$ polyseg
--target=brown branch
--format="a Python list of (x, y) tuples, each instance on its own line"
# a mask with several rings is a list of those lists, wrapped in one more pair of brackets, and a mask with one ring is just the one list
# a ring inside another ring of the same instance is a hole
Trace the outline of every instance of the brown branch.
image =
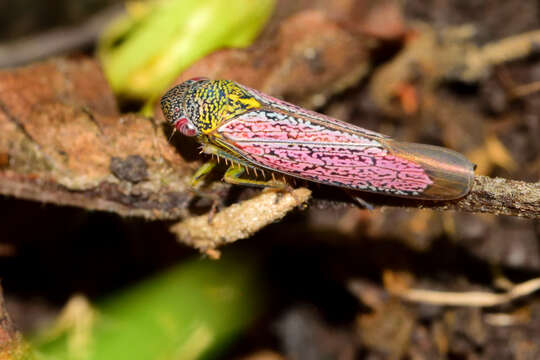
[(122, 215), (141, 216), (152, 219), (170, 219), (187, 215), (186, 208), (192, 196), (188, 186), (189, 174), (193, 169), (167, 140), (165, 128), (142, 116), (118, 114), (113, 96), (97, 64), (89, 59), (60, 59), (0, 73), (0, 193), (30, 200), (115, 212)]
[[(208, 214), (188, 218), (172, 227), (171, 231), (184, 243), (206, 252), (211, 256), (216, 256), (213, 250), (218, 247), (248, 237), (265, 226), (282, 218), (288, 212), (308, 200), (311, 194), (306, 188), (300, 188), (295, 190), (294, 196), (288, 195), (282, 198), (276, 193), (263, 193), (251, 199), (229, 207), (223, 210), (211, 220)], [(472, 212), (476, 213), (481, 212), (499, 215), (510, 215), (536, 219), (540, 218), (540, 183), (531, 183), (481, 176), (476, 176), (472, 191), (462, 199), (449, 201), (432, 201), (410, 200), (388, 197), (377, 197), (376, 205), (421, 208), (431, 208), (439, 210), (454, 210)]]
[[(93, 61), (86, 59), (69, 60), (59, 59), (25, 68), (0, 72), (0, 193), (18, 198), (95, 210), (109, 211), (125, 216), (140, 216), (150, 219), (171, 219), (188, 218), (192, 215), (188, 207), (194, 195), (189, 185), (190, 178), (197, 165), (186, 162), (186, 157), (199, 158), (188, 151), (196, 149), (195, 143), (187, 146), (184, 140), (176, 147), (167, 140), (166, 127), (156, 123), (153, 119), (131, 114), (119, 115), (112, 95), (98, 67)], [(540, 184), (477, 176), (472, 191), (461, 200), (430, 202), (371, 195), (366, 194), (367, 200), (376, 206), (394, 206), (478, 212), (534, 218), (540, 218)], [(295, 206), (283, 201), (267, 201), (267, 197), (261, 196), (233, 211), (235, 218), (241, 218), (239, 211), (254, 222), (247, 225), (239, 222), (231, 222), (236, 228), (221, 234), (218, 240), (197, 235), (184, 228), (185, 241), (200, 248), (211, 249), (214, 245), (232, 241), (253, 233), (268, 223), (278, 219)], [(248, 207), (257, 207), (262, 200), (264, 212), (278, 214), (264, 221), (249, 215)], [(216, 234), (211, 225), (199, 219), (195, 220), (200, 234), (205, 229)], [(302, 193), (301, 200), (292, 203), (297, 205), (309, 198), (309, 194)], [(215, 187), (221, 191), (227, 187), (216, 182)], [(345, 199), (335, 201), (352, 204)], [(320, 201), (315, 196), (313, 203)]]
[(473, 186), (470, 192), (461, 199), (444, 201), (434, 201), (412, 200), (397, 198), (383, 198), (379, 197), (374, 201), (377, 205), (421, 208), (429, 208), (439, 210), (453, 210), (477, 213), (488, 213), (496, 215), (505, 215), (536, 219), (540, 219), (540, 182), (534, 183), (476, 175)]
[[(0, 164), (0, 193), (26, 199), (114, 212), (124, 215), (161, 219), (177, 218), (187, 215), (186, 206), (193, 196), (187, 184), (195, 166), (188, 165), (176, 148), (169, 143), (163, 127), (144, 117), (133, 115), (118, 115), (113, 97), (97, 66), (90, 60), (57, 60), (0, 74), (0, 153), (5, 162)], [(377, 197), (375, 205), (426, 207), (444, 210), (450, 209), (473, 212), (484, 212), (533, 218), (540, 218), (540, 184), (477, 176), (471, 192), (461, 200), (433, 202)]]
[(442, 210), (453, 209), (463, 211), (488, 213), (498, 215), (504, 215), (517, 216), (534, 219), (540, 218), (540, 182), (534, 183), (530, 183), (499, 178), (492, 178), (484, 176), (476, 176), (472, 190), (466, 197), (454, 202), (448, 202), (434, 205), (432, 208)]

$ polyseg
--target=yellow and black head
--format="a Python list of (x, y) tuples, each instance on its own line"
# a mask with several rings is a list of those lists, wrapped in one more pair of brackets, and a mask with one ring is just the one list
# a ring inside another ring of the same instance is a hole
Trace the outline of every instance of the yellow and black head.
[(251, 109), (261, 107), (260, 103), (249, 93), (233, 81), (225, 80), (210, 80), (206, 78), (196, 78), (186, 81), (170, 89), (161, 99), (161, 108), (167, 120), (178, 130), (188, 136), (207, 134), (220, 126), (222, 122)]

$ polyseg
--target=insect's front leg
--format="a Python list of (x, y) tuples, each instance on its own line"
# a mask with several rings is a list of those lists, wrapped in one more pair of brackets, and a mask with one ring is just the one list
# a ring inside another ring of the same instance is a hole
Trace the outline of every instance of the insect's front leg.
[(212, 200), (212, 206), (209, 215), (208, 221), (210, 223), (218, 208), (222, 206), (222, 200), (218, 195), (206, 192), (199, 190), (203, 182), (205, 177), (214, 169), (217, 164), (216, 160), (213, 159), (203, 164), (197, 171), (196, 171), (191, 180), (191, 185), (193, 190), (199, 197), (203, 198), (207, 198)]
[(203, 182), (205, 177), (214, 169), (217, 164), (216, 160), (213, 159), (205, 163), (200, 167), (197, 170), (193, 176), (191, 180), (191, 185), (193, 189), (198, 190)]

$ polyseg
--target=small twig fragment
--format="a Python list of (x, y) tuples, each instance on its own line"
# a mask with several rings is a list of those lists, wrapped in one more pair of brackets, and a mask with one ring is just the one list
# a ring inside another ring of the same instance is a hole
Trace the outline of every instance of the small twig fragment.
[(476, 291), (464, 292), (455, 292), (439, 291), (419, 289), (403, 289), (400, 287), (387, 287), (387, 290), (394, 295), (407, 301), (432, 304), (432, 305), (449, 306), (486, 307), (490, 307), (504, 304), (521, 297), (527, 296), (540, 289), (540, 278), (535, 278), (513, 286), (508, 292), (500, 293), (496, 293)]
[(254, 198), (229, 206), (215, 215), (210, 224), (207, 214), (189, 218), (173, 226), (170, 230), (176, 234), (179, 240), (184, 243), (206, 252), (210, 249), (248, 237), (269, 224), (282, 218), (291, 210), (309, 199), (311, 191), (305, 188), (300, 188), (284, 194), (274, 191), (264, 191)]

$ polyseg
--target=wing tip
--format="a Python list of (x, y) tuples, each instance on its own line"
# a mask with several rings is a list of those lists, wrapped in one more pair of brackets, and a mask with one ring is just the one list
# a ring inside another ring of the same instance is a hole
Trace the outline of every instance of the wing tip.
[(413, 161), (421, 166), (433, 182), (421, 193), (415, 198), (430, 200), (451, 200), (460, 198), (468, 194), (472, 188), (474, 181), (474, 172), (476, 165), (471, 162), (463, 155), (453, 150), (437, 146), (422, 144), (391, 141), (388, 145), (391, 148), (395, 155)]

